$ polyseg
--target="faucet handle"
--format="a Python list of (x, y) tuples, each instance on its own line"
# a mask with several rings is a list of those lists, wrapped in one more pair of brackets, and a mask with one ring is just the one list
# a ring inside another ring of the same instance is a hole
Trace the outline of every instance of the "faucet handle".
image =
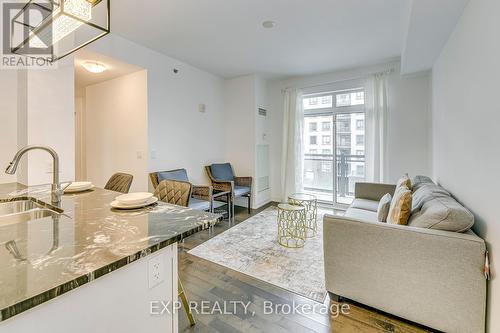
[(7, 174), (11, 174), (11, 175), (15, 173), (16, 171), (16, 167), (14, 161), (11, 161), (5, 170), (6, 175)]

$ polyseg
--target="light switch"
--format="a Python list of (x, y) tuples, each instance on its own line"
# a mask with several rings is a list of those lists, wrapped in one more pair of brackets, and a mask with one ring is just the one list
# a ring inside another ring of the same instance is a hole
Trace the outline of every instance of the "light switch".
[(142, 151), (137, 151), (136, 153), (137, 159), (142, 159), (143, 157)]
[(200, 113), (205, 113), (206, 111), (206, 105), (204, 104), (199, 104), (199, 109), (198, 109)]

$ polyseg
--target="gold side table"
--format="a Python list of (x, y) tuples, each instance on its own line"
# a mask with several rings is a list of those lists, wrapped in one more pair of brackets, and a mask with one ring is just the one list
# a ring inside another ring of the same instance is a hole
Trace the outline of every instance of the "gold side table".
[(317, 234), (317, 198), (312, 195), (301, 193), (296, 193), (289, 196), (288, 199), (289, 204), (293, 205), (302, 206), (305, 208), (306, 222), (306, 226), (307, 232), (306, 237), (309, 238), (315, 237)]
[(306, 238), (306, 227), (305, 223), (306, 215), (304, 206), (296, 206), (288, 204), (278, 204), (278, 211), (277, 221), (278, 225), (278, 243), (284, 247), (293, 248), (300, 248), (304, 246)]

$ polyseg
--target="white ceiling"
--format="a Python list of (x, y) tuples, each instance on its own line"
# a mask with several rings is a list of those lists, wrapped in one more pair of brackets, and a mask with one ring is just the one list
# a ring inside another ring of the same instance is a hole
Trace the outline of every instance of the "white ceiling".
[[(141, 70), (142, 68), (134, 65), (128, 64), (106, 56), (83, 49), (75, 53), (75, 87), (78, 94), (79, 90), (87, 86), (99, 83), (106, 81)], [(104, 64), (108, 69), (102, 73), (92, 73), (83, 68), (82, 63), (86, 61), (96, 61)]]
[[(318, 73), (380, 62), (400, 56), (406, 31), (411, 0), (143, 0), (114, 0), (112, 4), (112, 31), (126, 38), (220, 76), (227, 78), (256, 73), (271, 77), (279, 77)], [(261, 22), (272, 19), (277, 25), (272, 29), (264, 29)]]
[[(327, 72), (378, 63), (400, 57), (407, 72), (429, 69), (459, 18), (467, 0), (232, 0), (113, 0), (112, 5), (112, 32), (155, 50), (225, 78), (229, 78), (249, 74), (260, 74), (270, 78), (286, 77)], [(276, 28), (264, 29), (261, 23), (268, 20), (276, 21)]]
[(469, 0), (440, 0), (438, 7), (435, 0), (418, 0), (413, 2), (408, 27), (408, 32), (402, 54), (402, 73), (411, 73), (430, 69), (452, 32), (463, 12)]

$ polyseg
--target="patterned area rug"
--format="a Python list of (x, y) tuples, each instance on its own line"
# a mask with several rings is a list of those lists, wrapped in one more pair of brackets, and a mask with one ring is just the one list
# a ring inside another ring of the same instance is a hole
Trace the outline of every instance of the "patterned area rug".
[(280, 246), (277, 242), (277, 207), (270, 207), (265, 210), (191, 250), (188, 253), (264, 281), (313, 300), (323, 303), (327, 293), (325, 288), (324, 271), (322, 221), (325, 211), (318, 210), (318, 235), (313, 238), (308, 238), (304, 247), (297, 249), (291, 249)]

